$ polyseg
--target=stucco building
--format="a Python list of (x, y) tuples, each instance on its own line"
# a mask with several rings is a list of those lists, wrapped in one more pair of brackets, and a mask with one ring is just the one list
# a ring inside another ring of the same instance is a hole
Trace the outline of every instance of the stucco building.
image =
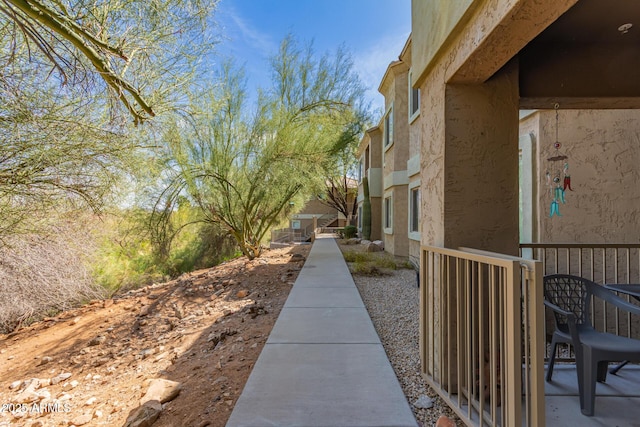
[[(371, 226), (379, 231), (388, 253), (421, 259), (421, 344), (423, 371), (442, 396), (465, 395), (453, 405), (479, 398), (463, 385), (470, 366), (501, 366), (486, 384), (502, 397), (502, 403), (485, 410), (501, 419), (504, 425), (544, 425), (542, 302), (534, 289), (540, 289), (544, 259), (535, 262), (519, 257), (522, 242), (637, 245), (640, 240), (640, 167), (640, 79), (636, 78), (640, 59), (640, 10), (634, 2), (619, 0), (412, 0), (412, 34), (396, 61), (391, 62), (378, 90), (385, 96), (385, 114), (375, 129), (377, 147), (368, 133), (361, 142), (359, 153), (371, 183), (373, 175), (381, 181), (378, 219)], [(382, 163), (373, 165), (374, 150), (380, 150)], [(457, 412), (470, 423), (476, 412)], [(522, 373), (522, 350), (531, 362)], [(628, 266), (627, 281), (639, 270)], [(495, 386), (500, 376), (503, 387)], [(606, 267), (599, 276), (606, 279)]]

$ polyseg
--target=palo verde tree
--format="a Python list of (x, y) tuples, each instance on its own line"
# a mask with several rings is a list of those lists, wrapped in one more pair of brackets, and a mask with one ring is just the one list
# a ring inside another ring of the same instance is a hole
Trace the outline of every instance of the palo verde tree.
[[(324, 181), (328, 168), (335, 164), (334, 157), (343, 150), (345, 135), (361, 112), (356, 111), (361, 102), (364, 92), (349, 55), (341, 48), (335, 54), (316, 57), (311, 47), (300, 49), (293, 37), (286, 37), (272, 61), (272, 86), (258, 95), (255, 108), (247, 107), (246, 83), (242, 71), (227, 63), (222, 69), (220, 83), (199, 99), (198, 112), (188, 121), (176, 122), (166, 137), (175, 176), (164, 197), (171, 201), (185, 192), (201, 210), (203, 220), (221, 224), (235, 237), (242, 252), (251, 259), (261, 255), (261, 243), (270, 229), (284, 219), (296, 205), (300, 206), (306, 195)], [(163, 201), (162, 207), (172, 206)]]
[(204, 34), (208, 20), (217, 0), (129, 0), (125, 2), (108, 0), (98, 2), (82, 0), (0, 0), (0, 160), (0, 244), (8, 234), (40, 232), (42, 222), (54, 212), (78, 208), (99, 211), (119, 180), (140, 165), (141, 150), (147, 148), (152, 138), (141, 134), (154, 129), (149, 126), (132, 127), (130, 120), (137, 124), (160, 112), (177, 108), (184, 103), (198, 69), (200, 59), (206, 55), (212, 45)]
[(26, 58), (33, 68), (44, 68), (62, 85), (82, 86), (88, 94), (106, 90), (117, 102), (111, 105), (123, 107), (137, 124), (155, 115), (157, 110), (169, 101), (175, 93), (173, 89), (185, 83), (185, 77), (192, 66), (210, 47), (210, 42), (204, 35), (207, 21), (218, 0), (107, 0), (98, 2), (87, 0), (0, 0), (0, 40), (3, 40), (0, 56), (5, 71), (0, 74), (3, 84), (15, 87), (24, 82), (12, 80), (12, 64)]
[(320, 199), (323, 204), (335, 209), (346, 218), (354, 218), (357, 212), (357, 198), (358, 184), (355, 178), (358, 164), (358, 160), (356, 156), (356, 151), (358, 143), (366, 124), (370, 120), (369, 116), (363, 115), (352, 122), (351, 126), (346, 130), (341, 137), (343, 141), (342, 146), (342, 151), (337, 154), (334, 158), (334, 165), (329, 169), (326, 181), (325, 188), (319, 190), (327, 196)]

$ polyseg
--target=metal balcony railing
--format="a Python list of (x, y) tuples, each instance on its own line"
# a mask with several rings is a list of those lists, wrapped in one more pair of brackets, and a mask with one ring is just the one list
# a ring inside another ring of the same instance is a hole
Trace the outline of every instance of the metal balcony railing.
[[(542, 261), (544, 275), (557, 273), (577, 275), (588, 279), (600, 284), (621, 284), (640, 283), (640, 244), (621, 244), (617, 243), (605, 244), (559, 243), (521, 243), (520, 248), (521, 257)], [(633, 323), (631, 315), (625, 312), (621, 313), (615, 308), (603, 302), (591, 307), (594, 326), (599, 330), (640, 339), (640, 326), (637, 321)], [(573, 361), (572, 353), (568, 351), (557, 355), (560, 360)], [(550, 317), (545, 324), (547, 329), (552, 327), (553, 322)], [(636, 302), (627, 295), (619, 295), (634, 304)]]
[(542, 273), (542, 262), (463, 248), (459, 250), (423, 246), (421, 250), (420, 337), (422, 372), (426, 380), (447, 402), (466, 424), (484, 426), (543, 426), (545, 422), (544, 377), (544, 355)]

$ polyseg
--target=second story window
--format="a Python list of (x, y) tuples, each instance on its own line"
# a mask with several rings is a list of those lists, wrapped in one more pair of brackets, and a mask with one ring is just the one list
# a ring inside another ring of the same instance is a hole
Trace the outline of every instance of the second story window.
[(391, 107), (386, 114), (384, 118), (384, 147), (387, 147), (393, 143), (393, 107)]
[(412, 77), (412, 73), (410, 72), (408, 81), (409, 83), (408, 91), (409, 101), (409, 119), (410, 121), (419, 115), (420, 105), (420, 89), (412, 87), (413, 81)]

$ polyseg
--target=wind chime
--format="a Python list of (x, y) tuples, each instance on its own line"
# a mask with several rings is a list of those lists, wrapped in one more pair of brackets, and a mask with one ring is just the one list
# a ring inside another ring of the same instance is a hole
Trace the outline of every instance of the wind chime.
[(569, 171), (568, 156), (561, 154), (559, 150), (561, 146), (558, 139), (559, 116), (558, 115), (559, 104), (555, 103), (554, 107), (556, 115), (556, 140), (554, 144), (555, 151), (555, 155), (547, 159), (551, 164), (550, 170), (547, 170), (546, 174), (547, 186), (549, 187), (552, 200), (550, 206), (550, 217), (553, 217), (554, 215), (561, 216), (560, 209), (560, 204), (566, 204), (565, 191), (568, 189), (572, 191)]

